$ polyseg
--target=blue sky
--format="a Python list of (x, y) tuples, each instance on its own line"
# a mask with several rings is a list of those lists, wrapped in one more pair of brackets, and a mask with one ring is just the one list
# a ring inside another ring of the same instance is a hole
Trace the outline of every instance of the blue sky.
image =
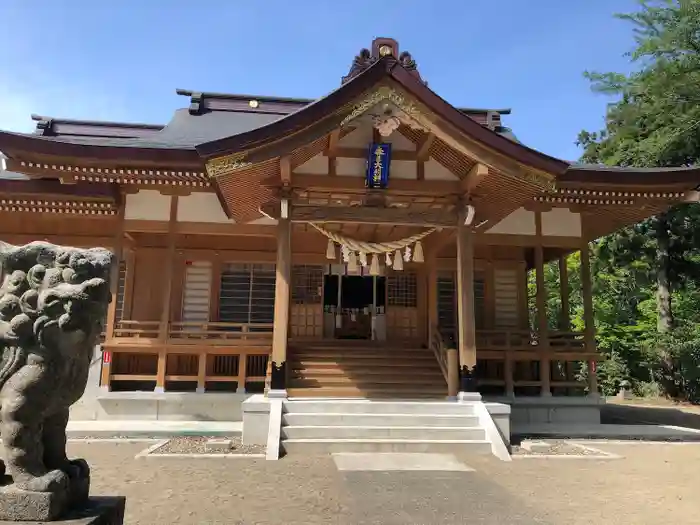
[(579, 130), (601, 128), (607, 99), (592, 92), (582, 74), (584, 70), (629, 71), (629, 60), (622, 55), (633, 46), (631, 27), (612, 14), (636, 9), (635, 0), (405, 0), (401, 2), (298, 0), (294, 2), (278, 0), (0, 0), (0, 129), (31, 131), (30, 113), (59, 117), (158, 123), (167, 123), (175, 109), (186, 105), (188, 100), (175, 94), (175, 89), (315, 98), (336, 88), (356, 53), (379, 35), (398, 39), (401, 50), (411, 51), (422, 75), (433, 90), (456, 106), (512, 108), (514, 114), (504, 119), (524, 143), (552, 155), (574, 161), (580, 154), (574, 143)]

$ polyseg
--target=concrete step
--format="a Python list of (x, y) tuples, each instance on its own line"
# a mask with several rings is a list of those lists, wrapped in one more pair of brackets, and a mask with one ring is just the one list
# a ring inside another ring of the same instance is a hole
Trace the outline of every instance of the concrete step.
[(331, 349), (326, 350), (318, 350), (302, 352), (290, 352), (289, 357), (290, 360), (314, 359), (339, 359), (343, 360), (350, 359), (360, 359), (358, 358), (408, 362), (419, 361), (436, 361), (434, 354), (428, 351), (390, 354), (385, 352), (363, 349), (338, 351)]
[(425, 386), (433, 387), (437, 389), (445, 389), (445, 382), (443, 376), (436, 376), (414, 375), (384, 376), (376, 375), (372, 377), (367, 377), (352, 373), (347, 374), (325, 375), (302, 375), (294, 374), (289, 378), (290, 386), (297, 388), (324, 386), (353, 386), (361, 389), (379, 387), (384, 385), (391, 386), (395, 385), (418, 388)]
[(413, 400), (424, 399), (441, 400), (445, 399), (447, 390), (445, 386), (437, 387), (422, 384), (419, 389), (410, 384), (378, 385), (346, 386), (327, 386), (317, 385), (313, 387), (295, 387), (293, 379), (289, 384), (287, 390), (289, 398), (339, 398), (374, 399), (396, 399)]
[(427, 368), (433, 370), (440, 370), (437, 362), (435, 358), (404, 361), (392, 359), (383, 359), (376, 357), (350, 357), (342, 358), (335, 356), (321, 357), (317, 356), (301, 357), (290, 357), (287, 366), (292, 367), (310, 368), (337, 367), (346, 367), (348, 366), (369, 368), (376, 367), (390, 367), (396, 369), (422, 369)]
[(388, 413), (335, 413), (324, 412), (322, 413), (283, 413), (282, 420), (284, 425), (293, 426), (371, 426), (393, 426), (441, 427), (478, 428), (478, 417), (473, 415), (407, 414), (401, 413), (392, 414)]
[(418, 439), (414, 440), (386, 439), (286, 439), (281, 442), (281, 447), (287, 454), (303, 454), (307, 455), (343, 452), (410, 452), (414, 453), (433, 452), (440, 453), (471, 452), (487, 454), (491, 454), (491, 446), (489, 442), (484, 440), (430, 440)]
[(427, 415), (454, 415), (458, 416), (475, 415), (474, 405), (470, 403), (464, 403), (440, 401), (413, 401), (385, 400), (379, 401), (364, 399), (342, 399), (310, 400), (298, 399), (285, 401), (283, 405), (283, 413), (287, 414), (332, 413), (357, 414), (399, 414), (412, 415), (416, 414)]
[(404, 440), (440, 440), (457, 441), (461, 440), (472, 441), (486, 440), (485, 430), (478, 428), (438, 427), (401, 426), (284, 426), (281, 434), (283, 439), (344, 439), (367, 440), (381, 439)]
[(291, 362), (288, 366), (290, 371), (295, 374), (304, 375), (308, 377), (312, 375), (323, 376), (330, 376), (340, 374), (352, 373), (363, 376), (376, 376), (399, 375), (405, 377), (408, 373), (411, 377), (418, 376), (438, 376), (442, 379), (442, 374), (438, 366), (428, 368), (428, 367), (415, 366), (414, 368), (406, 367), (395, 367), (389, 364), (378, 363), (374, 366), (368, 365), (359, 365), (351, 364), (340, 366), (336, 364), (323, 363), (318, 366), (310, 366), (296, 365)]

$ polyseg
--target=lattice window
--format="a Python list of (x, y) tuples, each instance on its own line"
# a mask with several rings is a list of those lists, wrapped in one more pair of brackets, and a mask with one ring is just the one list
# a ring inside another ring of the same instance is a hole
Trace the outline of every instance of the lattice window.
[(389, 306), (413, 307), (417, 307), (417, 281), (415, 273), (395, 273), (387, 277), (387, 301)]
[(272, 323), (274, 317), (275, 277), (275, 266), (270, 264), (236, 264), (227, 264), (222, 268), (220, 285), (219, 302), (219, 321), (235, 323)]
[(182, 301), (182, 321), (190, 323), (205, 323), (209, 321), (210, 311), (210, 303), (212, 272), (212, 263), (209, 261), (187, 261), (185, 268), (184, 283)]
[(322, 300), (323, 282), (323, 267), (312, 265), (294, 265), (292, 268), (292, 300), (293, 304), (321, 304)]
[[(437, 275), (437, 290), (438, 324), (441, 333), (445, 336), (457, 339), (457, 298), (456, 294), (457, 286), (456, 272), (444, 272)], [(480, 272), (475, 272), (473, 284), (474, 290), (474, 305), (475, 329), (481, 329), (485, 328), (486, 308), (485, 293), (486, 287), (485, 276)]]
[(115, 315), (116, 320), (122, 320), (123, 318), (125, 297), (126, 277), (126, 272), (127, 266), (126, 261), (121, 260), (119, 266), (116, 303), (115, 308), (116, 308)]

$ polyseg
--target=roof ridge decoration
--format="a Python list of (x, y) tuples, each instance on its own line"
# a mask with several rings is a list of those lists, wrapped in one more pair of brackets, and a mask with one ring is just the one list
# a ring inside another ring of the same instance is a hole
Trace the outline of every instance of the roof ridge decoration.
[(410, 53), (406, 51), (399, 53), (399, 46), (396, 40), (389, 38), (374, 38), (371, 50), (366, 48), (361, 49), (358, 55), (356, 55), (346, 76), (342, 77), (341, 85), (346, 83), (369, 68), (383, 57), (388, 56), (397, 57), (398, 62), (409, 72), (418, 79), (425, 85), (427, 85), (426, 81), (422, 80), (417, 68), (417, 64)]

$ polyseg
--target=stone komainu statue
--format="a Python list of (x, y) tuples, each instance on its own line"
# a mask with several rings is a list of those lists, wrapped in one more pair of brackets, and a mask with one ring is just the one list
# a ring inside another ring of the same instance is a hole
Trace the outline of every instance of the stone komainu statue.
[(35, 492), (58, 492), (66, 490), (74, 479), (89, 479), (89, 470), (84, 460), (69, 461), (66, 455), (66, 429), (70, 406), (82, 396), (86, 386), (89, 368), (96, 340), (101, 331), (110, 297), (109, 282), (113, 254), (102, 248), (86, 249), (63, 247), (37, 241), (20, 247), (0, 242), (0, 260), (3, 278), (0, 294), (0, 430), (7, 472), (12, 476), (15, 488)]

